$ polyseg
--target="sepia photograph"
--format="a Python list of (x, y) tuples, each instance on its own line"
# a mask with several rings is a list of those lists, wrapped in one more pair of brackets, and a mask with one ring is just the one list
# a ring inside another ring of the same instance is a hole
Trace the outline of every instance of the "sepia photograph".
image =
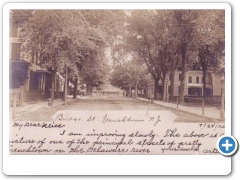
[(91, 155), (95, 154), (102, 155), (162, 155), (166, 154), (189, 155), (220, 155), (216, 146), (217, 139), (224, 135), (225, 129), (225, 9), (184, 9), (15, 9), (9, 9), (9, 118), (10, 124), (9, 155)]

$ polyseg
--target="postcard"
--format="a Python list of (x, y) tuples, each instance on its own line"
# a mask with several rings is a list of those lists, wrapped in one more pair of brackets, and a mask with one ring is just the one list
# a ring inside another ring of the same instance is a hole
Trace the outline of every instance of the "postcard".
[[(221, 3), (211, 4), (173, 4), (151, 3), (101, 3), (55, 4), (55, 8), (51, 9), (45, 4), (32, 4), (10, 3), (4, 6), (4, 22), (7, 26), (4, 35), (6, 45), (4, 67), (4, 71), (9, 74), (9, 79), (4, 80), (7, 85), (4, 94), (6, 105), (4, 112), (5, 135), (10, 135), (4, 145), (6, 158), (14, 164), (12, 168), (7, 162), (7, 174), (34, 174), (42, 172), (44, 174), (110, 174), (120, 174), (119, 168), (124, 164), (122, 174), (171, 174), (169, 168), (172, 164), (174, 170), (173, 174), (228, 174), (231, 170), (231, 158), (224, 157), (219, 153), (217, 142), (220, 137), (231, 133), (231, 11), (230, 5)], [(28, 166), (34, 161), (39, 167), (44, 160), (50, 163), (44, 167), (30, 172), (15, 168), (23, 161), (28, 162)], [(157, 168), (141, 167), (147, 163), (157, 163), (159, 161), (165, 162), (158, 166), (164, 169), (161, 173)], [(117, 168), (110, 172), (103, 167), (115, 162)], [(65, 171), (60, 166), (61, 162), (68, 163), (71, 170)], [(91, 172), (84, 165), (90, 162), (96, 162)], [(225, 166), (210, 171), (210, 166), (220, 166), (218, 162), (224, 162)], [(62, 170), (57, 173), (54, 169), (51, 173), (46, 167), (54, 166)], [(78, 166), (84, 169), (80, 173), (75, 166), (79, 161), (83, 163)], [(207, 161), (203, 167), (199, 169), (202, 161)], [(183, 170), (184, 166), (194, 171)], [(129, 172), (130, 165), (134, 169)], [(232, 146), (226, 143), (227, 148)]]

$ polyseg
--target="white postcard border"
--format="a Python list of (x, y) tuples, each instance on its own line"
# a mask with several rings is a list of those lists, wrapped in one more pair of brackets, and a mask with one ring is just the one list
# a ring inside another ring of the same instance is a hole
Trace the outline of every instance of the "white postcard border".
[(65, 156), (53, 155), (9, 155), (9, 82), (9, 35), (9, 9), (55, 9), (140, 9), (184, 9), (188, 8), (199, 9), (226, 9), (226, 34), (225, 38), (226, 42), (226, 59), (225, 63), (226, 69), (226, 92), (225, 131), (227, 135), (231, 135), (231, 8), (229, 4), (225, 3), (179, 3), (175, 4), (171, 3), (89, 3), (67, 3), (9, 3), (4, 5), (3, 10), (3, 74), (5, 75), (3, 81), (3, 138), (3, 173), (10, 175), (187, 175), (228, 175), (231, 171), (231, 158), (224, 157), (220, 155), (134, 155), (69, 155)]

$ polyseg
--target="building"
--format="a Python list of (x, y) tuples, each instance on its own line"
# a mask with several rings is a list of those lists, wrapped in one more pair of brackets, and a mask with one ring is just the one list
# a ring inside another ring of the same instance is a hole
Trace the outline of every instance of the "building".
[(39, 65), (38, 52), (33, 49), (31, 53), (27, 54), (22, 51), (22, 45), (19, 34), (21, 29), (21, 25), (32, 15), (32, 11), (14, 10), (10, 12), (9, 43), (9, 58), (10, 75), (9, 73), (10, 79), (10, 100), (12, 96), (12, 92), (18, 92), (21, 87), (24, 91), (23, 98), (24, 101), (38, 100), (39, 99), (46, 98), (49, 96), (49, 92), (51, 83), (51, 74), (47, 71), (42, 69)]
[[(9, 26), (9, 54), (10, 76), (10, 102), (13, 94), (17, 94), (19, 100), (19, 94), (21, 88), (23, 91), (23, 101), (30, 101), (48, 99), (50, 98), (50, 94), (52, 82), (53, 80), (55, 96), (59, 98), (63, 96), (65, 78), (59, 72), (55, 73), (53, 79), (51, 72), (41, 67), (39, 58), (40, 54), (36, 48), (32, 47), (28, 53), (22, 50), (22, 46), (21, 39), (20, 34), (21, 28), (25, 21), (26, 21), (34, 15), (34, 10), (11, 10), (9, 16)], [(70, 81), (68, 84), (69, 94), (74, 86)]]
[[(185, 82), (184, 95), (187, 96), (202, 96), (203, 94), (203, 78), (202, 71), (188, 71), (186, 74)], [(221, 96), (221, 83), (220, 74), (209, 72), (206, 77), (206, 96)], [(169, 98), (171, 85), (170, 75), (168, 74), (167, 74), (165, 82), (165, 86), (163, 86), (161, 81), (159, 81), (159, 83), (157, 95), (157, 99), (161, 99), (162, 89), (165, 88), (165, 92), (168, 99)], [(182, 77), (181, 75), (181, 71), (177, 71), (175, 72), (174, 81), (174, 87), (173, 96), (177, 97), (178, 95), (179, 97), (180, 87), (180, 82)], [(152, 82), (148, 84), (148, 97), (154, 98), (154, 83)]]

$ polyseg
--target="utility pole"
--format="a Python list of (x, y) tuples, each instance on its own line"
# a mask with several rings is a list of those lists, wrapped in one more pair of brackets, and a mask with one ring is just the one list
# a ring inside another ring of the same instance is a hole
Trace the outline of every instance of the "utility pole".
[(221, 105), (220, 116), (220, 120), (224, 121), (225, 117), (225, 69), (222, 69), (220, 73), (221, 73)]
[(77, 92), (78, 86), (77, 88), (78, 84), (78, 79), (76, 75), (73, 76), (75, 77), (74, 80), (75, 78), (74, 85), (73, 98), (74, 99), (78, 98), (77, 97)]
[(138, 84), (137, 80), (135, 84), (134, 98), (135, 99), (137, 99), (138, 91), (138, 87), (137, 89)]
[(51, 72), (51, 91), (50, 100), (52, 104), (53, 104), (55, 92), (55, 76), (56, 72), (57, 71), (53, 70)]
[(65, 64), (65, 69), (66, 67), (65, 72), (65, 84), (64, 89), (65, 87), (64, 92), (64, 105), (67, 105), (67, 95), (68, 81), (68, 76), (67, 78), (68, 74), (67, 76), (68, 72), (68, 68)]

